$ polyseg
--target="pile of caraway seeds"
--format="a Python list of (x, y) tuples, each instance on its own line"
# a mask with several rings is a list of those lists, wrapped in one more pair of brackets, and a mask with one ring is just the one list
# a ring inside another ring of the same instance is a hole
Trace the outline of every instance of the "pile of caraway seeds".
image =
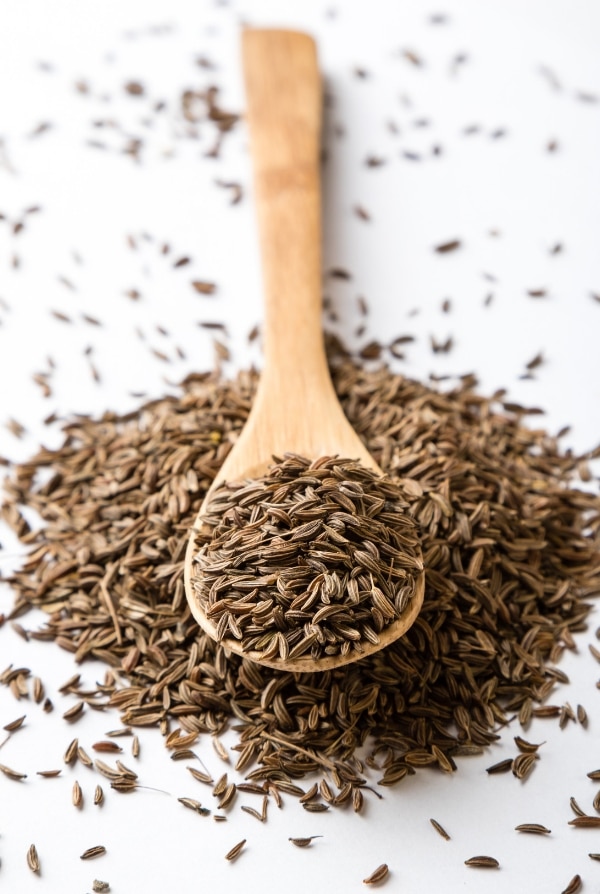
[[(328, 348), (335, 387), (348, 418), (383, 471), (402, 491), (408, 511), (419, 528), (426, 576), (425, 604), (415, 623), (401, 640), (360, 662), (319, 674), (279, 672), (229, 654), (200, 630), (191, 615), (184, 592), (183, 565), (189, 533), (207, 491), (248, 416), (258, 377), (243, 371), (230, 382), (213, 373), (188, 376), (177, 395), (154, 400), (123, 416), (77, 417), (64, 427), (64, 442), (59, 449), (44, 449), (9, 472), (2, 514), (30, 550), (20, 569), (9, 576), (17, 598), (10, 619), (18, 625), (33, 605), (47, 613), (47, 622), (28, 636), (57, 643), (81, 663), (91, 656), (109, 664), (103, 683), (81, 694), (81, 701), (118, 709), (126, 726), (159, 726), (170, 748), (203, 733), (219, 735), (232, 721), (239, 736), (237, 769), (247, 773), (248, 785), (304, 795), (296, 780), (315, 771), (326, 775), (329, 804), (361, 803), (361, 790), (373, 772), (381, 785), (391, 785), (429, 764), (451, 773), (460, 755), (477, 753), (498, 738), (498, 729), (517, 713), (525, 728), (531, 716), (565, 712), (543, 703), (566, 674), (554, 666), (564, 649), (574, 649), (573, 633), (584, 630), (591, 598), (600, 592), (599, 497), (575, 486), (578, 476), (588, 478), (587, 461), (600, 451), (579, 458), (562, 449), (554, 436), (524, 425), (525, 409), (502, 402), (502, 394), (483, 398), (470, 375), (450, 390), (438, 391), (382, 367), (372, 370), (357, 364), (338, 342), (330, 338)], [(19, 507), (36, 510), (44, 526), (31, 530)]]

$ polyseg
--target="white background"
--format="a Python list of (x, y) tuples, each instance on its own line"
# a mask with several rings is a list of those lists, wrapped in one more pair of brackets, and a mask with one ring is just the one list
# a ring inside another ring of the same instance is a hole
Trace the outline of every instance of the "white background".
[[(232, 112), (244, 109), (237, 41), (241, 24), (284, 25), (308, 30), (317, 37), (330, 103), (325, 117), (324, 270), (343, 266), (352, 272), (351, 282), (323, 279), (338, 322), (326, 321), (353, 346), (410, 333), (415, 339), (396, 368), (415, 378), (476, 371), (486, 394), (505, 386), (511, 399), (547, 410), (542, 424), (553, 432), (570, 423), (565, 445), (584, 452), (600, 441), (600, 318), (599, 203), (600, 113), (600, 7), (597, 3), (499, 0), (304, 2), (181, 2), (3, 0), (0, 18), (0, 220), (0, 454), (15, 460), (29, 456), (39, 443), (58, 444), (59, 433), (41, 422), (47, 415), (135, 408), (141, 392), (158, 397), (190, 371), (213, 367), (212, 333), (197, 323), (226, 322), (233, 369), (261, 359), (246, 337), (261, 316), (261, 287), (244, 123), (226, 137), (219, 160), (204, 157), (216, 137), (213, 125), (201, 124), (193, 137), (179, 107), (182, 90), (219, 85), (221, 105)], [(589, 631), (560, 665), (572, 679), (551, 700), (586, 706), (590, 728), (537, 720), (526, 738), (546, 742), (530, 780), (486, 776), (485, 767), (515, 752), (516, 723), (487, 756), (462, 760), (452, 778), (425, 771), (369, 800), (362, 816), (340, 811), (308, 815), (291, 798), (262, 825), (235, 807), (224, 825), (182, 809), (175, 797), (196, 797), (213, 807), (211, 794), (190, 778), (184, 765), (170, 762), (157, 732), (142, 734), (141, 782), (169, 792), (109, 793), (101, 810), (91, 803), (98, 776), (84, 767), (64, 768), (62, 754), (74, 734), (87, 749), (120, 720), (90, 711), (72, 730), (60, 716), (73, 701), (56, 690), (74, 671), (71, 657), (51, 645), (23, 642), (7, 624), (0, 631), (0, 667), (24, 665), (43, 678), (57, 708), (52, 715), (0, 688), (0, 726), (26, 712), (26, 724), (0, 751), (0, 761), (28, 773), (23, 784), (0, 777), (0, 891), (84, 894), (95, 878), (108, 879), (115, 894), (169, 890), (319, 891), (364, 889), (362, 881), (381, 861), (389, 864), (388, 892), (559, 892), (579, 872), (586, 892), (600, 891), (600, 865), (586, 855), (600, 849), (600, 831), (569, 828), (571, 795), (589, 812), (597, 787), (585, 775), (600, 765), (600, 669), (586, 647), (599, 623), (595, 613)], [(500, 859), (501, 871), (469, 870), (462, 861), (480, 852)], [(537, 821), (553, 829), (548, 838), (517, 835), (514, 825)], [(216, 778), (224, 768), (207, 740), (196, 749)], [(245, 197), (235, 207), (215, 179), (242, 183)], [(35, 841), (42, 863), (41, 881), (26, 868), (26, 851)], [(9, 570), (18, 546), (2, 532), (1, 569)], [(291, 847), (287, 836), (323, 834), (308, 851)], [(193, 292), (191, 279), (213, 280), (219, 288), (210, 298)], [(78, 860), (82, 850), (103, 843), (109, 853), (93, 863)], [(244, 854), (231, 866), (222, 857), (242, 837), (249, 839)], [(49, 371), (53, 396), (45, 398), (31, 376)], [(86, 800), (80, 812), (71, 805), (71, 785), (78, 778)], [(139, 163), (122, 151), (130, 137), (143, 139)], [(522, 379), (526, 364), (541, 351), (545, 360), (532, 379)], [(434, 246), (455, 238), (463, 243), (457, 252), (436, 255)], [(33, 205), (42, 206), (15, 236), (11, 226)], [(430, 340), (451, 337), (452, 351), (433, 354)], [(132, 98), (122, 87), (131, 79), (144, 84), (145, 95)], [(85, 665), (81, 676), (90, 684), (104, 673), (100, 666)], [(453, 837), (445, 843), (428, 824), (434, 816)], [(20, 441), (4, 425), (11, 417), (27, 428)], [(43, 781), (35, 771), (62, 766), (62, 777)], [(0, 611), (10, 609), (12, 595), (0, 588)], [(364, 166), (369, 154), (386, 159), (380, 168)], [(352, 213), (357, 204), (371, 213), (370, 223)], [(359, 312), (359, 295), (370, 305), (366, 321)], [(213, 71), (196, 65), (198, 55), (212, 60)], [(99, 318), (101, 328), (84, 322), (83, 313)], [(193, 259), (186, 267), (172, 267), (182, 255)], [(56, 320), (51, 310), (69, 315), (71, 324)], [(544, 299), (527, 296), (535, 288), (548, 291)], [(23, 622), (34, 627), (42, 618), (31, 614)], [(90, 356), (102, 380), (91, 376)], [(124, 294), (137, 288), (137, 302)]]

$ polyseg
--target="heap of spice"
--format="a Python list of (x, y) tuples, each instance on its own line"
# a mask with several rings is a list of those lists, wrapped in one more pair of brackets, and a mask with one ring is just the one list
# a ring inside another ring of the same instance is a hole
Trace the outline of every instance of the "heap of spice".
[(414, 595), (417, 577), (423, 569), (418, 528), (397, 485), (354, 460), (326, 456), (314, 461), (290, 453), (274, 460), (266, 476), (239, 482), (226, 482), (215, 490), (204, 513), (192, 569), (192, 581), (199, 603), (208, 618), (215, 623), (218, 641), (231, 636), (240, 642), (245, 652), (256, 651), (264, 658), (296, 659), (306, 655), (312, 659), (363, 651), (365, 642), (379, 645), (381, 631), (405, 612)]
[[(81, 662), (89, 657), (104, 660), (111, 668), (97, 689), (82, 693), (81, 700), (118, 708), (126, 726), (158, 725), (167, 736), (173, 723), (189, 734), (218, 733), (235, 717), (240, 755), (237, 766), (254, 784), (302, 792), (295, 780), (318, 769), (339, 789), (335, 804), (359, 797), (372, 768), (382, 785), (391, 785), (428, 764), (453, 772), (457, 755), (478, 752), (498, 738), (498, 727), (517, 711), (523, 723), (566, 675), (554, 665), (565, 648), (574, 649), (573, 634), (585, 629), (589, 598), (600, 592), (600, 502), (597, 495), (580, 489), (573, 483), (583, 459), (561, 448), (556, 438), (523, 424), (525, 409), (477, 394), (472, 376), (443, 393), (382, 368), (363, 370), (335, 342), (329, 345), (335, 386), (348, 418), (385, 474), (402, 489), (410, 513), (419, 526), (426, 577), (425, 601), (417, 621), (399, 641), (360, 662), (319, 674), (272, 671), (228, 652), (199, 629), (188, 608), (183, 583), (184, 556), (189, 532), (206, 494), (246, 419), (255, 393), (256, 374), (243, 371), (231, 382), (212, 374), (189, 376), (179, 394), (155, 400), (126, 415), (107, 413), (100, 418), (78, 417), (65, 427), (65, 441), (59, 449), (42, 449), (28, 461), (12, 468), (2, 514), (29, 547), (29, 554), (10, 578), (16, 597), (12, 620), (36, 606), (47, 612), (47, 622), (30, 637), (55, 642)], [(18, 505), (37, 511), (44, 523), (32, 531)], [(370, 736), (370, 748), (357, 754)]]

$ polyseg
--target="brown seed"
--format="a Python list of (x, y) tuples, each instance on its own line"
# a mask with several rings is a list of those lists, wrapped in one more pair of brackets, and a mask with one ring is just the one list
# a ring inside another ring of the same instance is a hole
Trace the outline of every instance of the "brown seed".
[(79, 784), (76, 780), (73, 785), (72, 792), (72, 800), (74, 807), (81, 808), (83, 804), (83, 794)]
[(56, 770), (37, 771), (37, 775), (39, 775), (44, 778), (52, 778), (57, 777), (61, 772), (60, 768)]
[(108, 892), (110, 889), (110, 884), (107, 882), (99, 880), (94, 880), (92, 886), (92, 890), (98, 894), (101, 892)]
[(486, 768), (486, 772), (491, 775), (503, 773), (511, 770), (513, 765), (513, 760), (510, 758), (501, 761), (493, 765), (488, 768)]
[(570, 820), (568, 824), (575, 827), (586, 828), (600, 828), (600, 816), (578, 815), (574, 819)]
[(473, 867), (488, 868), (499, 868), (499, 861), (493, 857), (487, 856), (475, 856), (465, 861), (465, 865)]
[(519, 749), (523, 753), (535, 753), (540, 748), (543, 743), (536, 744), (528, 742), (521, 737), (517, 735), (514, 739), (515, 743)]
[(225, 860), (232, 861), (236, 859), (242, 850), (246, 842), (246, 839), (243, 839), (239, 842), (226, 853)]
[(586, 710), (581, 704), (577, 704), (577, 719), (580, 724), (585, 728), (588, 724), (588, 716)]
[(24, 715), (5, 725), (5, 726), (2, 728), (8, 732), (13, 732), (21, 728), (27, 715)]
[(79, 687), (81, 680), (81, 673), (75, 673), (64, 683), (59, 687), (59, 691), (62, 695), (72, 691), (76, 691)]
[(434, 250), (438, 253), (448, 253), (454, 251), (459, 248), (462, 244), (460, 240), (456, 239), (437, 245)]
[(84, 711), (85, 704), (82, 700), (63, 713), (63, 718), (69, 722), (73, 722), (79, 719)]
[(535, 751), (530, 753), (523, 753), (513, 760), (512, 765), (512, 772), (517, 778), (522, 780), (528, 777), (534, 767), (537, 760), (539, 760), (539, 756)]
[(132, 742), (132, 755), (134, 758), (138, 758), (140, 753), (140, 743), (138, 735), (134, 735)]
[(211, 812), (208, 809), (203, 807), (201, 803), (194, 799), (189, 798), (185, 797), (181, 797), (177, 800), (185, 807), (203, 815), (207, 815)]
[(387, 878), (389, 874), (389, 870), (388, 865), (384, 863), (377, 867), (367, 878), (363, 879), (363, 883), (368, 885), (373, 884), (377, 884)]
[(77, 751), (77, 757), (81, 763), (85, 766), (89, 768), (93, 767), (93, 761), (82, 746), (78, 746)]
[(450, 840), (450, 836), (442, 826), (436, 820), (432, 818), (430, 822), (433, 827), (440, 835), (442, 837), (446, 840)]
[(229, 754), (227, 750), (223, 744), (217, 736), (213, 736), (212, 740), (213, 746), (215, 750), (221, 759), (225, 762), (229, 762)]
[(40, 873), (41, 867), (39, 858), (35, 844), (31, 844), (28, 850), (27, 855), (27, 864), (31, 871), (35, 873)]
[[(192, 759), (198, 757), (195, 753), (189, 749), (176, 749), (170, 756), (171, 760), (177, 761), (182, 760)], [(213, 781), (211, 778), (211, 782)]]
[(515, 826), (515, 830), (520, 832), (536, 834), (550, 834), (551, 830), (544, 826), (540, 824), (532, 823), (524, 823), (526, 824), (521, 824), (516, 827)]
[(352, 800), (353, 808), (354, 812), (359, 813), (362, 811), (364, 800), (363, 795), (361, 789), (357, 787), (353, 789), (352, 796)]
[(600, 768), (599, 770), (595, 770), (587, 773), (588, 778), (589, 778), (595, 781), (600, 780)]
[(591, 859), (600, 861), (600, 853), (589, 853), (588, 855)]
[(20, 781), (27, 778), (27, 774), (17, 771), (3, 764), (0, 764), (0, 771), (6, 776), (11, 779), (16, 781)]
[(94, 799), (94, 804), (99, 806), (103, 803), (104, 797), (103, 788), (99, 785), (95, 786)]
[(44, 687), (42, 682), (39, 677), (34, 677), (33, 682), (33, 696), (34, 700), (37, 704), (41, 703), (44, 697)]
[(582, 883), (580, 875), (576, 874), (570, 881), (566, 888), (560, 894), (575, 894), (581, 889)]
[(585, 816), (585, 813), (579, 805), (574, 797), (570, 797), (570, 806), (574, 813), (578, 816)]
[(200, 294), (209, 295), (213, 294), (216, 290), (216, 286), (214, 283), (210, 282), (196, 280), (192, 282), (192, 286), (196, 292)]
[(301, 848), (305, 848), (311, 845), (312, 841), (323, 836), (319, 835), (315, 835), (316, 836), (294, 838), (290, 837), (288, 840), (296, 846)]
[[(187, 767), (188, 770), (194, 778), (201, 782), (209, 785), (214, 783), (214, 781), (210, 775), (202, 772), (193, 767)], [(174, 757), (174, 755), (171, 756)]]
[(130, 793), (134, 791), (138, 788), (138, 783), (130, 778), (124, 777), (119, 777), (111, 781), (111, 788), (120, 793)]
[(80, 859), (85, 860), (94, 858), (106, 854), (106, 847), (100, 845), (98, 846), (94, 846), (87, 849), (80, 855)]
[(123, 749), (116, 743), (112, 741), (100, 741), (93, 744), (92, 747), (95, 751), (99, 752), (114, 753), (122, 753)]

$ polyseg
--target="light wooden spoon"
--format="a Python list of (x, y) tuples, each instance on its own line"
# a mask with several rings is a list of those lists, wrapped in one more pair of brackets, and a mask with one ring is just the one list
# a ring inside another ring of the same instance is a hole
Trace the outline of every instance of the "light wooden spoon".
[[(337, 399), (328, 369), (321, 324), (321, 224), (319, 163), (320, 155), (321, 90), (315, 43), (309, 35), (292, 31), (247, 29), (242, 34), (242, 48), (249, 124), (263, 268), (265, 313), (264, 326), (264, 367), (253, 406), (245, 426), (205, 498), (190, 537), (185, 562), (185, 589), (192, 613), (204, 631), (216, 640), (216, 625), (205, 615), (194, 588), (192, 570), (196, 532), (202, 528), (201, 518), (215, 488), (224, 482), (264, 476), (272, 462), (272, 456), (292, 452), (313, 459), (332, 454), (358, 460), (366, 467), (383, 474), (347, 420)], [(364, 641), (362, 652), (312, 659), (303, 656), (292, 660), (263, 659), (260, 652), (244, 652), (238, 641), (230, 637), (221, 641), (227, 649), (263, 664), (283, 670), (321, 671), (355, 661), (392, 643), (410, 627), (418, 615), (424, 596), (424, 573), (420, 574), (408, 611), (381, 631), (377, 645)]]

